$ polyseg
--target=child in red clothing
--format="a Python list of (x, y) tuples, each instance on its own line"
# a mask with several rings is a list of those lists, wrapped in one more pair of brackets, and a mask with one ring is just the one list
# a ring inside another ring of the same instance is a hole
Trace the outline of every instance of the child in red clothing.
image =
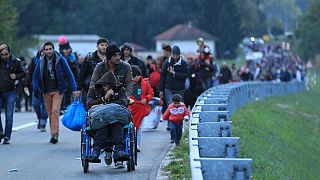
[(189, 112), (185, 105), (181, 102), (183, 100), (182, 99), (181, 95), (177, 94), (175, 94), (172, 96), (172, 100), (173, 102), (169, 106), (165, 112), (163, 116), (163, 120), (167, 120), (171, 121), (170, 126), (171, 142), (169, 143), (174, 143), (179, 146), (181, 138), (182, 134), (183, 122), (184, 118), (187, 122), (189, 119)]
[[(139, 67), (135, 65), (131, 65), (132, 71), (132, 75), (134, 84), (133, 87), (133, 93), (131, 97), (132, 100), (134, 100), (134, 104), (128, 106), (131, 111), (132, 115), (132, 121), (135, 127), (136, 127), (137, 135), (137, 142), (138, 148), (140, 148), (141, 139), (142, 133), (141, 128), (140, 126), (144, 117), (148, 115), (151, 109), (149, 104), (149, 100), (150, 101), (154, 95), (154, 94), (153, 90), (150, 85), (147, 78), (144, 79), (142, 76), (142, 73)], [(137, 152), (140, 152), (140, 150), (141, 149), (137, 149)]]

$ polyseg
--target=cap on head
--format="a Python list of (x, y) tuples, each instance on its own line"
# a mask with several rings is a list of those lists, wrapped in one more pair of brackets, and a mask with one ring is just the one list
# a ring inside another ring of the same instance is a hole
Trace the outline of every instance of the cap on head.
[(197, 40), (197, 44), (199, 45), (204, 43), (204, 39), (201, 37), (200, 36)]
[(69, 42), (64, 43), (66, 44), (59, 44), (59, 46), (61, 50), (68, 49), (72, 49), (69, 43)]
[(173, 46), (172, 50), (172, 54), (176, 54), (179, 55), (181, 54), (180, 49), (178, 46)]
[(67, 39), (66, 36), (61, 36), (58, 38), (59, 44), (61, 44), (62, 45), (67, 43)]
[(119, 47), (118, 46), (114, 44), (110, 44), (110, 46), (109, 44), (106, 50), (106, 57), (108, 60), (112, 58), (111, 57), (117, 53), (121, 52), (120, 51)]

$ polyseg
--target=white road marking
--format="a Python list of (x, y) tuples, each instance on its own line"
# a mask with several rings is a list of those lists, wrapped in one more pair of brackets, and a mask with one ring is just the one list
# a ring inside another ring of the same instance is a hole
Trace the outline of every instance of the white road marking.
[(36, 125), (37, 125), (37, 122), (33, 122), (31, 123), (30, 123), (18, 126), (13, 128), (12, 131), (15, 132), (21, 129), (29, 127)]
[[(19, 130), (33, 126), (38, 124), (38, 121), (36, 121), (34, 122), (22, 125), (15, 127), (12, 128), (13, 133), (14, 132), (17, 132)], [(59, 119), (60, 121), (63, 116), (62, 114), (60, 117), (59, 115)], [(49, 121), (50, 120), (46, 121), (49, 122)]]

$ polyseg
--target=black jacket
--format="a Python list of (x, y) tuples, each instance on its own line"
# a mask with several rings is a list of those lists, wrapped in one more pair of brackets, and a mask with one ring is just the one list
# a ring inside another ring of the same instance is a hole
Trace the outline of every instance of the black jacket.
[[(173, 60), (170, 58), (165, 62), (163, 67), (161, 71), (160, 80), (160, 91), (164, 91), (164, 89), (179, 90), (185, 89), (185, 81), (188, 76), (189, 72), (189, 68), (186, 62), (180, 57), (180, 59), (174, 64), (173, 65)], [(171, 65), (173, 67), (175, 72), (175, 76), (169, 72), (168, 73), (168, 69)]]
[(222, 67), (220, 70), (220, 76), (219, 80), (220, 84), (224, 84), (229, 83), (232, 79), (232, 75), (231, 70), (227, 67)]
[(88, 91), (89, 89), (90, 81), (93, 74), (93, 72), (95, 68), (98, 63), (103, 61), (98, 55), (96, 50), (94, 53), (90, 54), (88, 54), (83, 63), (80, 70), (78, 81), (78, 90), (83, 90)]
[(142, 73), (143, 77), (145, 77), (146, 79), (147, 75), (146, 67), (143, 61), (134, 56), (131, 56), (131, 59), (127, 62), (131, 65), (135, 65), (139, 66), (140, 69)]
[[(16, 86), (15, 84), (15, 80), (17, 80), (21, 79), (25, 77), (25, 73), (20, 63), (20, 60), (19, 60), (13, 56), (12, 55), (8, 61), (7, 61), (0, 59), (0, 92), (9, 92), (15, 90)], [(17, 79), (13, 80), (10, 77), (10, 74), (15, 74)]]
[[(117, 79), (119, 83), (123, 84), (123, 86), (126, 90), (126, 95), (128, 100), (131, 96), (133, 91), (133, 87), (132, 74), (131, 68), (129, 64), (124, 62), (120, 62), (120, 63), (113, 72)], [(106, 73), (110, 70), (107, 59), (102, 62), (98, 63), (93, 72), (92, 77), (90, 83), (90, 88), (95, 86), (96, 82)]]

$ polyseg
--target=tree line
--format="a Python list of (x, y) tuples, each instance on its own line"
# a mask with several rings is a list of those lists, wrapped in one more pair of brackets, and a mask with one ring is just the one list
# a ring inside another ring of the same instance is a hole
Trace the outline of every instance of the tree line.
[(193, 25), (213, 35), (218, 38), (217, 45), (217, 56), (220, 57), (226, 52), (230, 52), (231, 58), (236, 56), (236, 49), (240, 41), (247, 36), (255, 36), (260, 37), (265, 34), (280, 34), (289, 29), (295, 29), (296, 21), (301, 14), (301, 9), (304, 8), (309, 0), (283, 0), (279, 1), (273, 0), (203, 0), (199, 1), (189, 0), (129, 0), (125, 1), (109, 0), (92, 0), (88, 1), (84, 0), (71, 0), (67, 1), (53, 0), (46, 0), (42, 1), (32, 0), (0, 0), (0, 41), (9, 42), (13, 44), (15, 49), (19, 51), (25, 46), (30, 46), (36, 43), (30, 39), (30, 35), (35, 34), (97, 34), (110, 40), (118, 42), (120, 44), (127, 41), (136, 43), (144, 46), (151, 50), (154, 49), (154, 37), (177, 24), (192, 22)]

